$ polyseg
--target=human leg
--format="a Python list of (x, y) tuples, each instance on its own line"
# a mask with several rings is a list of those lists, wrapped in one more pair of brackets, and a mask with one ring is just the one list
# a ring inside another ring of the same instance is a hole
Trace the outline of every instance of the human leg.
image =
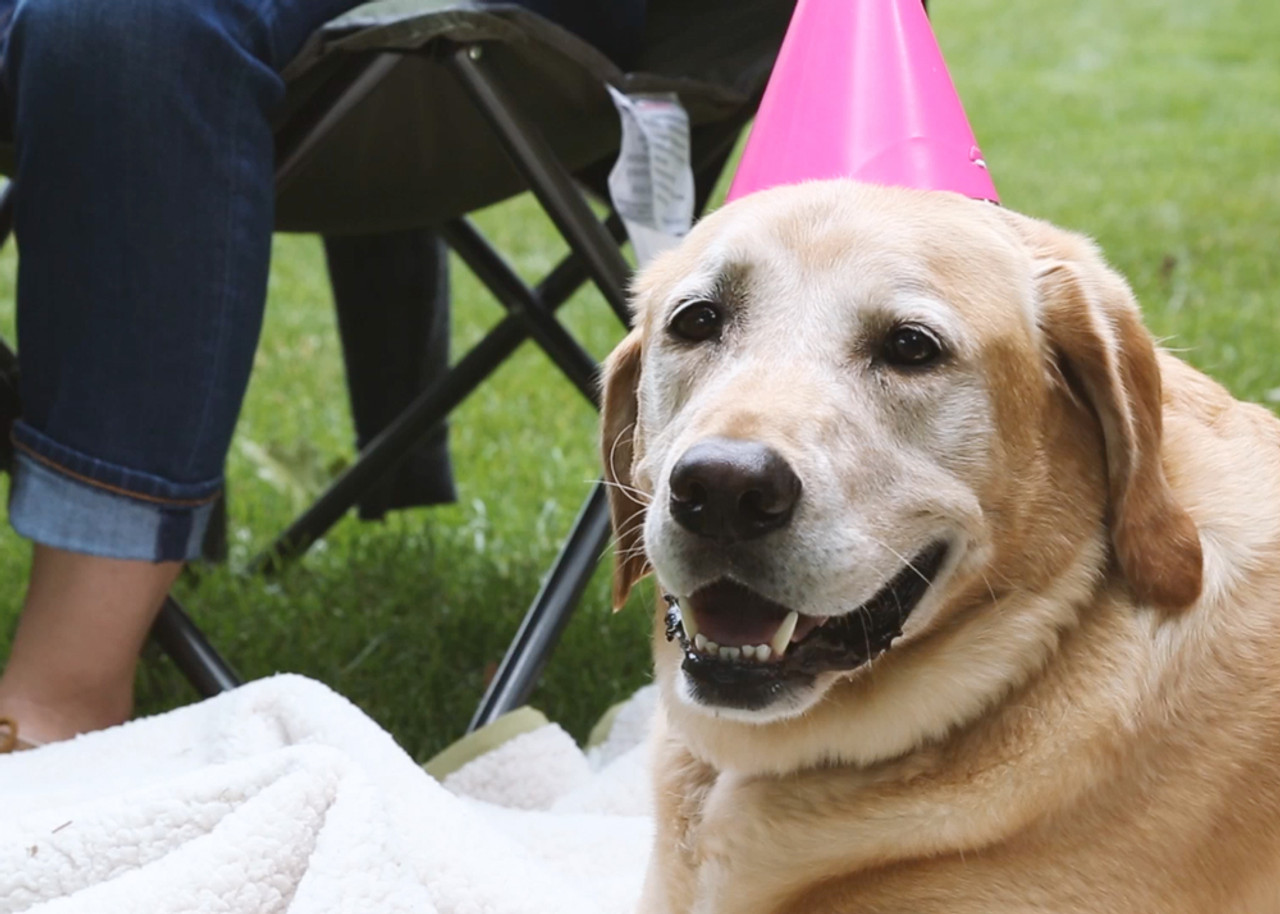
[(155, 614), (182, 566), (177, 562), (156, 563), (107, 559), (36, 544), (26, 603), (16, 631), (9, 662), (0, 681), (0, 706), (6, 716), (21, 722), (21, 737), (40, 744), (126, 721), (132, 712), (132, 688), (137, 657)]
[(348, 0), (19, 0), (5, 49), (5, 79), (13, 98), (17, 156), (15, 229), (20, 252), (18, 298), (23, 418), (14, 431), (16, 458), (11, 493), (10, 522), (39, 544), (17, 636), (0, 682), (0, 716), (14, 716), (28, 733), (91, 729), (128, 715), (135, 652), (181, 562), (195, 556), (221, 485), (222, 466), (251, 366), (264, 301), (273, 212), (271, 112), (284, 90), (276, 72), (320, 23), (355, 3)]

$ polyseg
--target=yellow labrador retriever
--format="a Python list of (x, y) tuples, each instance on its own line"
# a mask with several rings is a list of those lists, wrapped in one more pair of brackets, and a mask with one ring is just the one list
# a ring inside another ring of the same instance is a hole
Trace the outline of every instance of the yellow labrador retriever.
[(654, 643), (663, 710), (656, 750), (657, 839), (641, 906), (643, 914), (751, 914), (769, 912), (1203, 914), (1280, 912), (1280, 423), (1154, 346), (1127, 286), (1085, 237), (958, 195), (820, 182), (755, 194), (712, 215), (637, 281), (636, 328), (607, 361), (602, 442), (619, 550), (615, 602), (652, 569), (660, 586)]

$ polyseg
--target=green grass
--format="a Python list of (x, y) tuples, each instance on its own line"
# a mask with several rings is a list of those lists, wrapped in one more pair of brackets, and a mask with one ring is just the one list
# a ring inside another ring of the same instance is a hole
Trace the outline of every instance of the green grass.
[[(1275, 252), (1280, 234), (1280, 8), (1234, 0), (1129, 0), (1125, 4), (1087, 0), (936, 0), (934, 17), (941, 43), (1006, 205), (1088, 232), (1132, 280), (1154, 332), (1248, 400), (1280, 402), (1280, 273)], [(527, 347), (457, 413), (451, 427), (461, 498), (456, 506), (406, 513), (375, 525), (346, 520), (306, 559), (276, 580), (247, 579), (218, 568), (179, 588), (201, 625), (245, 676), (255, 678), (286, 669), (319, 678), (345, 693), (395, 734), (413, 755), (425, 757), (461, 733), (482, 687), (597, 473), (594, 414), (538, 353)], [(350, 459), (352, 438), (330, 300), (318, 242), (308, 237), (279, 237), (276, 244), (266, 325), (248, 400), (230, 458), (232, 568), (266, 543), (320, 486), (338, 459)], [(605, 573), (597, 574), (533, 701), (581, 736), (601, 711), (648, 677), (646, 592), (618, 617), (609, 614)], [(480, 222), (530, 278), (553, 264), (564, 247), (524, 198), (482, 214)], [(0, 656), (21, 600), (29, 547), (4, 527), (0, 540)], [(456, 354), (463, 351), (501, 314), (462, 268), (455, 270)], [(603, 355), (621, 332), (597, 295), (584, 293), (567, 308), (570, 323), (594, 354)], [(140, 677), (140, 710), (151, 713), (186, 703), (193, 695), (164, 659), (154, 654)], [(0, 258), (0, 334), (12, 335), (13, 249)]]

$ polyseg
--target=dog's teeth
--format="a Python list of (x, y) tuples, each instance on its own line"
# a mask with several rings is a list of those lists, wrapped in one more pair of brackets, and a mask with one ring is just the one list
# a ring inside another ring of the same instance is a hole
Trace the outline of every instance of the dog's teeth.
[(698, 629), (693, 611), (680, 605), (679, 609), (681, 620), (687, 639), (696, 641), (700, 634)]
[(756, 647), (752, 645), (746, 645), (741, 648), (742, 658), (750, 660), (755, 659), (756, 651)]
[(707, 639), (703, 646), (703, 650), (710, 654), (714, 655), (719, 652), (719, 645), (715, 642)]
[(770, 643), (771, 652), (780, 658), (784, 656), (798, 622), (799, 616), (796, 611), (790, 611), (776, 632)]
[(701, 651), (705, 650), (708, 642), (704, 634), (698, 633), (693, 638), (694, 645), (697, 650)]
[(740, 658), (741, 652), (738, 647), (725, 646), (719, 648), (719, 656), (723, 659), (736, 661)]
[(771, 649), (769, 645), (759, 645), (755, 647), (755, 659), (761, 662), (769, 660), (771, 653)]

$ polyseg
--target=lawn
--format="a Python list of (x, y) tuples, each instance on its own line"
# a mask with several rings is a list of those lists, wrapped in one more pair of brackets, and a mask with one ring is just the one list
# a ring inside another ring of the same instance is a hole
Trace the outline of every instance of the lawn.
[[(180, 596), (227, 658), (249, 679), (288, 669), (321, 679), (350, 697), (423, 759), (460, 734), (494, 664), (598, 473), (594, 444), (595, 414), (535, 350), (527, 346), (456, 414), (451, 429), (461, 499), (454, 506), (404, 513), (377, 525), (345, 520), (299, 564), (272, 581), (239, 576), (234, 570), (284, 526), (352, 452), (352, 435), (323, 260), (315, 238), (282, 236), (276, 239), (265, 330), (249, 395), (229, 460), (232, 562), (180, 584)], [(938, 0), (933, 5), (936, 30), (1005, 205), (1091, 233), (1135, 286), (1154, 332), (1241, 397), (1274, 406), (1280, 401), (1280, 273), (1276, 253), (1280, 235), (1280, 7), (1234, 0), (1022, 1)], [(648, 679), (646, 588), (621, 615), (609, 613), (604, 562), (533, 700), (580, 737), (603, 709)], [(528, 199), (519, 199), (481, 214), (479, 222), (532, 278), (553, 263), (565, 248)], [(4, 654), (21, 599), (29, 547), (5, 526), (0, 540), (0, 657)], [(462, 267), (455, 269), (455, 356), (480, 336), (501, 314)], [(140, 712), (156, 712), (191, 701), (194, 696), (166, 660), (152, 650), (139, 677)], [(597, 295), (583, 293), (566, 309), (570, 323), (593, 353), (603, 356), (622, 331)], [(0, 334), (12, 339), (14, 254), (11, 246), (0, 259)]]

